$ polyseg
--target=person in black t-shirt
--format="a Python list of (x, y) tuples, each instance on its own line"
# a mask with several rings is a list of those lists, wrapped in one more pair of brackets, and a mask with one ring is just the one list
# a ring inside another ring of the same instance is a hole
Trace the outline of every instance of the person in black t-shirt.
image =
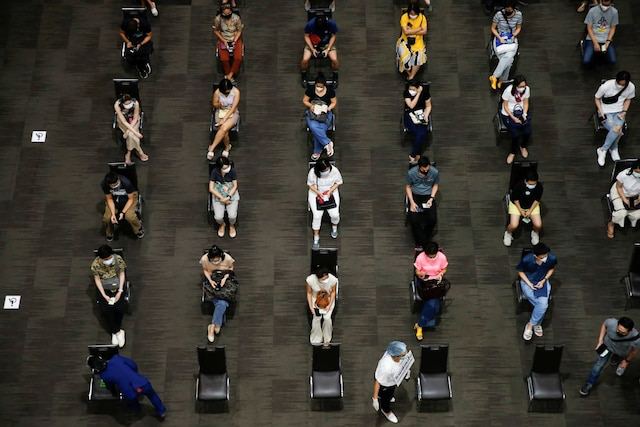
[(327, 135), (327, 131), (332, 128), (334, 119), (333, 110), (337, 104), (337, 99), (334, 89), (326, 84), (326, 80), (323, 73), (319, 72), (316, 78), (314, 86), (307, 88), (303, 99), (303, 103), (307, 109), (305, 116), (307, 126), (312, 135), (313, 143), (313, 153), (310, 158), (314, 161), (319, 159), (323, 150), (326, 150), (327, 156), (331, 157), (334, 153), (333, 143)]
[(113, 225), (118, 223), (124, 219), (131, 225), (133, 231), (140, 240), (144, 235), (144, 231), (141, 220), (137, 216), (136, 212), (138, 200), (137, 201), (138, 191), (126, 177), (111, 172), (106, 175), (101, 184), (101, 187), (105, 196), (105, 209), (103, 217), (103, 221), (107, 241), (112, 241), (114, 232)]
[(420, 158), (423, 148), (423, 143), (427, 136), (429, 129), (428, 122), (432, 108), (429, 90), (429, 86), (424, 86), (416, 81), (411, 81), (407, 83), (403, 97), (405, 102), (404, 121), (404, 126), (413, 136), (412, 148), (409, 157), (410, 164), (416, 164)]
[(519, 226), (520, 220), (532, 223), (531, 240), (531, 244), (535, 245), (539, 243), (539, 234), (542, 228), (542, 224), (540, 210), (540, 202), (543, 192), (543, 186), (538, 180), (538, 173), (530, 168), (525, 175), (525, 180), (515, 184), (511, 192), (508, 210), (510, 220), (504, 235), (503, 242), (505, 246), (511, 246), (513, 238), (513, 233)]
[(146, 19), (142, 19), (135, 17), (131, 19), (125, 19), (121, 26), (119, 34), (125, 45), (125, 58), (128, 63), (136, 67), (141, 78), (146, 79), (151, 73), (150, 55), (153, 51), (152, 34), (151, 28)]

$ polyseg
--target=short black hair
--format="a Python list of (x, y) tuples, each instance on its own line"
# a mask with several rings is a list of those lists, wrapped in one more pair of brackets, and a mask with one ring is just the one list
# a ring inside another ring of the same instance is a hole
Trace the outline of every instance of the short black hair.
[(504, 3), (504, 8), (510, 7), (515, 9), (517, 5), (517, 0), (505, 0)]
[(326, 267), (322, 266), (317, 266), (314, 271), (314, 273), (318, 278), (323, 277), (329, 274), (330, 272)]
[(221, 169), (222, 167), (227, 166), (231, 164), (231, 162), (228, 158), (228, 157), (221, 156), (216, 159), (216, 166)]
[(320, 71), (316, 76), (314, 85), (319, 83), (323, 85), (326, 85), (326, 78), (323, 72)]
[(222, 93), (227, 92), (232, 90), (233, 88), (233, 84), (230, 80), (225, 77), (219, 83), (218, 88)]
[(537, 256), (538, 256), (549, 253), (550, 251), (549, 247), (543, 243), (539, 243), (533, 246), (533, 253)]
[(624, 316), (618, 320), (618, 325), (622, 326), (629, 331), (631, 331), (634, 327), (634, 321), (628, 317)]
[(119, 178), (117, 174), (113, 172), (109, 172), (105, 177), (105, 180), (106, 184), (110, 186), (118, 182)]
[(425, 244), (423, 249), (426, 254), (429, 255), (434, 255), (438, 253), (439, 251), (439, 247), (438, 243), (434, 242), (429, 242)]
[(105, 370), (107, 365), (107, 362), (99, 356), (94, 355), (90, 355), (87, 359), (87, 365), (95, 372), (99, 373)]
[(431, 164), (429, 158), (426, 156), (422, 156), (418, 161), (418, 166), (428, 166)]
[(97, 255), (102, 259), (106, 259), (113, 255), (114, 253), (113, 249), (108, 245), (104, 245), (100, 246), (97, 250)]
[(407, 8), (407, 15), (411, 12), (413, 12), (419, 15), (421, 14), (420, 8), (418, 4), (413, 2), (410, 2)]
[(407, 91), (409, 87), (418, 87), (421, 85), (421, 81), (417, 79), (410, 79), (412, 80), (408, 80), (406, 84), (406, 89)]
[(537, 171), (532, 168), (530, 168), (526, 170), (525, 176), (525, 180), (528, 181), (535, 181), (537, 182), (539, 178)]
[(627, 71), (622, 70), (624, 71), (619, 71), (616, 75), (616, 82), (622, 81), (626, 81), (628, 85), (631, 79), (630, 73)]
[(320, 159), (315, 163), (314, 168), (314, 172), (317, 177), (321, 177), (322, 172), (328, 170), (326, 169), (331, 170), (332, 166), (328, 158), (322, 158), (324, 159)]
[(224, 259), (225, 255), (224, 251), (216, 245), (212, 245), (210, 249), (208, 251), (207, 255), (210, 260), (214, 258), (219, 258)]

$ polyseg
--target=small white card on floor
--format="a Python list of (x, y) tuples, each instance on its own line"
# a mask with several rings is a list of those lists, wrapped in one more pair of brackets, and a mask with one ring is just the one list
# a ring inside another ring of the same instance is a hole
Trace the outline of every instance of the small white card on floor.
[(46, 139), (46, 135), (47, 133), (46, 131), (36, 130), (37, 131), (32, 131), (32, 135), (31, 142), (34, 143), (44, 143)]
[(17, 295), (6, 295), (5, 298), (4, 305), (4, 309), (19, 309), (20, 304), (21, 296)]

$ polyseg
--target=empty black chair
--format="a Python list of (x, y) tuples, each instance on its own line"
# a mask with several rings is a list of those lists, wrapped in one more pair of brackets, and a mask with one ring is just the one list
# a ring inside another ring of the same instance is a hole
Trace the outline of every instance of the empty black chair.
[(532, 368), (530, 373), (526, 378), (529, 399), (528, 412), (536, 411), (544, 406), (550, 409), (562, 411), (564, 405), (565, 395), (561, 377), (559, 371), (562, 355), (563, 346), (553, 346), (537, 345), (535, 350)]
[(311, 399), (339, 399), (343, 397), (343, 379), (341, 370), (340, 349), (340, 344), (334, 343), (327, 345), (314, 345), (313, 349), (312, 372), (309, 378)]
[(452, 395), (451, 380), (448, 371), (448, 344), (434, 345), (421, 345), (421, 357), (420, 370), (417, 376), (417, 397), (419, 404), (427, 403), (424, 401), (447, 401), (452, 399)]
[(311, 255), (310, 272), (312, 273), (319, 267), (324, 267), (328, 269), (330, 273), (337, 277), (338, 275), (338, 248), (321, 248), (317, 249), (311, 249)]
[(195, 394), (196, 401), (228, 401), (230, 392), (230, 380), (227, 372), (225, 346), (220, 346), (212, 347), (198, 346), (197, 351), (199, 370), (196, 381)]
[(634, 306), (640, 302), (640, 243), (634, 243), (632, 254), (630, 261), (628, 272), (621, 281), (625, 284), (626, 298), (625, 310)]
[[(521, 280), (518, 274), (516, 274), (516, 277), (512, 285), (514, 291), (514, 295), (516, 308), (516, 315), (521, 313), (524, 311), (530, 311), (532, 307), (529, 301), (525, 296), (520, 285)], [(532, 253), (532, 248), (523, 248), (521, 254), (521, 260), (528, 254)], [(549, 304), (548, 313), (551, 309), (551, 304), (553, 300), (553, 295), (554, 289), (552, 286), (551, 291), (548, 300)]]
[[(129, 311), (131, 305), (132, 293), (131, 284), (126, 273), (125, 274), (125, 283), (123, 287), (123, 292), (122, 297), (127, 304), (127, 311)], [(115, 254), (123, 257), (124, 252), (124, 248), (112, 248), (114, 253)], [(102, 296), (96, 288), (96, 298), (99, 302), (103, 300)], [(93, 252), (96, 257), (98, 251), (96, 248)]]
[[(89, 386), (88, 397), (88, 401), (120, 400), (123, 396), (115, 385), (106, 383), (100, 378), (100, 373), (91, 370), (91, 377)], [(88, 348), (89, 355), (99, 357), (106, 361), (118, 353), (118, 345), (89, 345)]]

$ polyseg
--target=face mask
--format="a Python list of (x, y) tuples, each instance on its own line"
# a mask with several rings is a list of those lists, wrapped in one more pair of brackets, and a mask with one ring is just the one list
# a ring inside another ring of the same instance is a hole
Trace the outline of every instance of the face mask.
[(522, 94), (524, 94), (526, 90), (526, 87), (522, 88), (518, 87), (520, 88), (517, 88), (519, 93)]
[(410, 13), (409, 18), (409, 19), (413, 19), (412, 20), (417, 18), (419, 16), (415, 15), (411, 15)]
[(548, 258), (548, 256), (546, 256), (542, 258), (539, 258), (539, 261), (542, 263), (546, 262), (546, 261)]
[(132, 101), (128, 101), (123, 104), (123, 108), (128, 110), (134, 107), (134, 102)]
[(609, 6), (601, 5), (600, 7), (603, 12), (609, 9), (611, 7)]
[(114, 262), (115, 261), (114, 257), (112, 257), (106, 260), (103, 260), (103, 264), (107, 266), (111, 266)]
[(525, 184), (527, 189), (534, 189), (536, 186), (536, 184)]
[(115, 185), (110, 187), (111, 192), (112, 191), (115, 191), (119, 189), (120, 187), (120, 182), (119, 182)]
[(220, 258), (213, 258), (215, 259), (210, 259), (210, 262), (214, 264), (218, 264), (222, 261), (221, 260)]
[(325, 170), (327, 171), (322, 171), (321, 174), (322, 177), (325, 177), (329, 175), (330, 174), (330, 170)]
[(417, 91), (413, 90), (409, 90), (408, 92), (411, 97), (412, 95), (412, 97), (416, 95), (417, 93)]
[(319, 280), (320, 283), (325, 284), (329, 282), (329, 277)]
[(221, 168), (221, 171), (226, 174), (226, 173), (230, 172), (231, 168), (231, 166), (228, 166)]
[(633, 177), (638, 178), (640, 179), (640, 172), (634, 172), (632, 173)]
[(626, 86), (622, 85), (621, 85), (617, 83), (615, 84), (616, 88), (616, 89), (621, 90)]

